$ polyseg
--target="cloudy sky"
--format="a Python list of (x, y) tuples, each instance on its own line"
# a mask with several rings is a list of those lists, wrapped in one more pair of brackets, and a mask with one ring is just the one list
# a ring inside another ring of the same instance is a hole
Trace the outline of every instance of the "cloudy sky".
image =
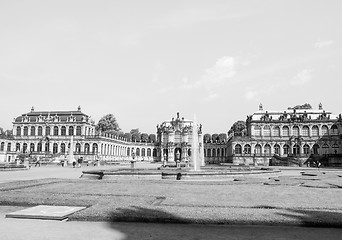
[(342, 84), (342, 27), (342, 2), (338, 0), (243, 0), (239, 1), (227, 0), (220, 1), (152, 0), (93, 0), (19, 1), (4, 0), (0, 2), (0, 104), (1, 108), (0, 127), (11, 130), (13, 118), (30, 110), (33, 105), (36, 110), (76, 110), (79, 104), (85, 114), (91, 115), (96, 122), (106, 113), (114, 113), (123, 132), (127, 132), (134, 128), (139, 128), (141, 132), (155, 133), (157, 124), (176, 116), (177, 112), (189, 120), (196, 114), (197, 122), (202, 123), (204, 133), (226, 133), (236, 120), (245, 120), (247, 115), (257, 111), (260, 102), (269, 110), (283, 110), (290, 106), (309, 103), (316, 109), (321, 101), (324, 108), (336, 114), (342, 112), (341, 98)]

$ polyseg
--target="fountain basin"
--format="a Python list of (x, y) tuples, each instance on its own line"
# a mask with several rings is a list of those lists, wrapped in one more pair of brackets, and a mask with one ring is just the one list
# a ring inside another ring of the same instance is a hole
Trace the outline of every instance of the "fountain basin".
[(266, 174), (279, 173), (281, 170), (276, 170), (265, 168), (250, 169), (236, 168), (229, 169), (221, 167), (217, 168), (205, 168), (201, 170), (197, 171), (192, 170), (188, 169), (167, 168), (153, 169), (125, 169), (105, 170), (101, 170), (83, 171), (82, 178), (95, 179), (101, 179), (105, 180), (114, 179), (144, 179), (159, 180), (163, 179), (180, 180), (209, 180), (213, 179), (217, 180), (222, 179), (232, 179), (236, 177), (247, 176), (259, 176), (262, 174)]

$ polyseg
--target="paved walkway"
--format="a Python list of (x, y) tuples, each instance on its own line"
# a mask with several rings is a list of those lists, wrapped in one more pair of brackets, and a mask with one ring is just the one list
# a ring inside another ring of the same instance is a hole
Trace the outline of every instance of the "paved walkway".
[(242, 240), (249, 239), (262, 240), (287, 239), (292, 240), (341, 239), (342, 233), (342, 229), (332, 228), (283, 227), (279, 226), (234, 226), (178, 224), (129, 223), (86, 222), (64, 222), (49, 220), (39, 220), (17, 219), (4, 218), (4, 212), (10, 212), (19, 208), (14, 207), (0, 207), (0, 239), (7, 240), (44, 240), (48, 239), (79, 240), (93, 240), (122, 240), (137, 239), (141, 240), (148, 239), (176, 240), (183, 239), (195, 240), (204, 239), (214, 239), (218, 240), (223, 239), (237, 239)]

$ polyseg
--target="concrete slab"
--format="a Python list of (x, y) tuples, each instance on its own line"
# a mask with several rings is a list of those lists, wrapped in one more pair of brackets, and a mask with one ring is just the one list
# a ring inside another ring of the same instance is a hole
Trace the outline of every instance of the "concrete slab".
[(37, 205), (39, 206), (29, 208), (22, 210), (6, 214), (6, 218), (15, 218), (36, 219), (57, 220), (64, 220), (70, 215), (78, 211), (85, 209), (86, 207), (64, 206), (59, 206), (41, 205)]

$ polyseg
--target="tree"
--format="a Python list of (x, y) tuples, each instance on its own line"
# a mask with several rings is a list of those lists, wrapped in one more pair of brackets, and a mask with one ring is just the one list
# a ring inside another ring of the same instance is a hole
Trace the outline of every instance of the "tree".
[(133, 143), (135, 141), (140, 141), (141, 139), (141, 134), (139, 130), (139, 128), (135, 129), (132, 129), (130, 132), (130, 134), (132, 135), (132, 139)]
[(205, 134), (203, 138), (204, 143), (212, 142), (211, 141), (212, 138), (210, 134)]
[(218, 137), (219, 141), (219, 142), (223, 143), (224, 142), (227, 140), (227, 134), (225, 133), (220, 133)]
[(111, 131), (118, 131), (122, 130), (120, 129), (116, 119), (113, 114), (107, 114), (101, 118), (96, 126), (96, 130), (98, 131), (107, 133)]
[(244, 131), (246, 130), (246, 125), (245, 121), (240, 120), (236, 122), (232, 125), (232, 126), (228, 132), (229, 136), (232, 133), (234, 133), (235, 136), (242, 136)]
[(212, 134), (212, 142), (215, 142), (219, 140), (218, 138), (218, 134)]
[(156, 142), (156, 135), (154, 134), (150, 134), (149, 137), (149, 142), (152, 143)]
[(148, 135), (147, 133), (142, 133), (141, 136), (141, 141), (144, 142), (148, 142), (148, 138), (149, 140)]
[(132, 138), (132, 134), (130, 133), (125, 133), (124, 135), (124, 139), (125, 137), (127, 141), (131, 142)]

